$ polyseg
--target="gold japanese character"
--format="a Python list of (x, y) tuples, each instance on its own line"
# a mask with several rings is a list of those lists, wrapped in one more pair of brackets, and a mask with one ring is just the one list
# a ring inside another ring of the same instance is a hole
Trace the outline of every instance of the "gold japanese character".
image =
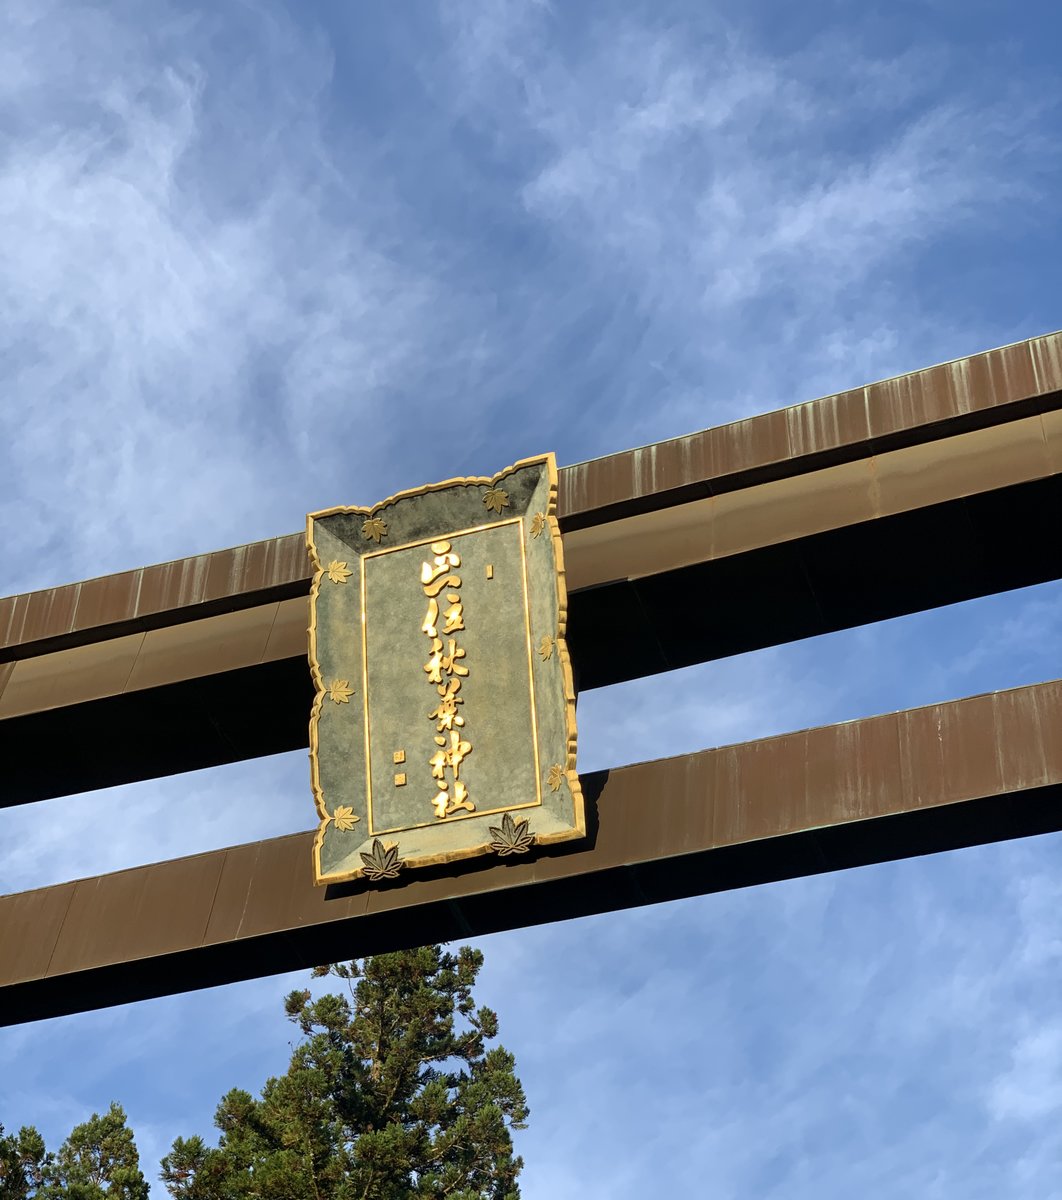
[(457, 645), (455, 639), (451, 638), (448, 641), (448, 652), (441, 659), (441, 668), (447, 675), (468, 676), (469, 672), (467, 668), (460, 664), (459, 660), (466, 657), (466, 651)]
[(453, 568), (461, 567), (460, 555), (452, 552), (450, 543), (445, 541), (433, 543), (431, 548), (435, 555), (432, 562), (422, 562), (420, 580), (427, 596), (435, 597), (446, 587), (461, 587), (461, 580), (458, 576), (447, 573)]
[(443, 653), (443, 641), (436, 636), (431, 642), (431, 657), (423, 668), (432, 683), (438, 684), (442, 683), (442, 675), (466, 677), (469, 673), (468, 669), (459, 662), (466, 656), (466, 651), (458, 646), (455, 639), (448, 639), (447, 653)]
[(456, 588), (461, 586), (462, 582), (461, 578), (454, 574), (450, 574), (441, 578), (437, 578), (432, 582), (425, 584), (423, 589), (425, 594), (430, 597), (436, 597), (445, 588)]
[[(450, 592), (445, 596), (450, 606), (445, 610), (444, 615), (445, 622), (443, 632), (448, 633), (464, 630), (463, 617), (463, 607), (458, 593)], [(429, 605), (435, 605), (436, 601), (432, 600)], [(436, 636), (433, 629), (431, 635)]]
[[(461, 679), (468, 676), (470, 670), (461, 662), (467, 654), (454, 637), (439, 636), (464, 631), (463, 606), (459, 591), (462, 581), (453, 571), (461, 566), (461, 557), (452, 551), (450, 541), (431, 542), (433, 560), (422, 562), (420, 577), (422, 588), (429, 601), (421, 629), (430, 639), (430, 658), (423, 668), (430, 682), (436, 685), (439, 702), (429, 714), (429, 719), (435, 721), (438, 735), (434, 740), (438, 748), (429, 760), (438, 793), (432, 802), (436, 817), (442, 819), (458, 811), (475, 812), (475, 806), (468, 797), (467, 787), (460, 779), (460, 765), (472, 749), (471, 743), (463, 739), (460, 731), (465, 723), (457, 708), (465, 702), (460, 695)], [(446, 606), (440, 631), (441, 595), (445, 592)]]
[(457, 707), (465, 702), (458, 694), (461, 686), (460, 680), (456, 678), (450, 678), (447, 684), (440, 684), (437, 689), (441, 698), (437, 707), (429, 715), (429, 719), (437, 720), (437, 730), (440, 732), (452, 730), (455, 725), (459, 727), (464, 726), (464, 718), (458, 714)]
[(465, 757), (470, 753), (472, 748), (470, 743), (463, 740), (457, 731), (450, 731), (450, 745), (446, 746), (446, 739), (439, 737), (434, 738), (439, 748), (429, 761), (432, 767), (432, 774), (434, 778), (440, 781), (444, 779), (446, 770), (452, 770), (455, 780), (459, 779), (460, 766)]
[(457, 781), (454, 786), (454, 795), (447, 808), (445, 814), (448, 816), (459, 810), (466, 810), (469, 812), (475, 812), (475, 805), (468, 799), (467, 790), (463, 782)]
[(429, 600), (427, 613), (421, 627), (421, 631), (433, 639), (437, 637), (437, 625), (439, 617), (439, 608), (438, 601), (433, 598)]
[(442, 683), (442, 641), (436, 636), (432, 641), (431, 646), (432, 656), (423, 668), (432, 683), (438, 684)]
[(447, 790), (440, 790), (432, 802), (435, 809), (435, 817), (442, 819), (460, 810), (475, 812), (475, 806), (468, 798), (467, 790), (463, 782), (457, 781), (454, 785), (454, 792), (452, 800)]

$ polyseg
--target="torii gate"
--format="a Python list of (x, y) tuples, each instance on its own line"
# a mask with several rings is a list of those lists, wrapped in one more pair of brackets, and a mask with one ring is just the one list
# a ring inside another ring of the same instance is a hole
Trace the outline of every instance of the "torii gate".
[[(384, 890), (312, 886), (308, 833), (276, 838), (0, 898), (0, 1022), (10, 1024), (285, 971), (327, 961), (947, 849), (1062, 829), (1062, 679), (584, 776), (591, 837), (523, 861), (430, 870)], [(1062, 510), (1062, 334), (1056, 333), (762, 416), (560, 470), (559, 506), (570, 594), (569, 643), (581, 690), (1062, 577), (1062, 544), (1050, 516)], [(7, 806), (305, 747), (311, 690), (305, 644), (310, 573), (301, 533), (0, 601), (0, 805)], [(621, 632), (630, 654), (609, 653)]]

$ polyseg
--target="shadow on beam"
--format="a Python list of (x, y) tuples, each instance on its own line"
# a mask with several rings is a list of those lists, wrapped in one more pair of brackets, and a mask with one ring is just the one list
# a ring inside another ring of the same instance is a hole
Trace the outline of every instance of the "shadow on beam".
[(454, 941), (514, 929), (988, 843), (1058, 831), (1062, 826), (1062, 789), (1054, 785), (1013, 796), (987, 798), (958, 805), (831, 828), (543, 883), (531, 890), (492, 892), (415, 908), (352, 918), (325, 927), (280, 932), (243, 941), (80, 972), (75, 979), (45, 979), (12, 986), (0, 994), (0, 1024), (10, 1025), (190, 991), (438, 941)]
[[(1054, 476), (642, 578), (606, 584), (571, 594), (569, 636), (579, 689), (586, 690), (1062, 577), (1062, 544), (1041, 518), (1062, 508), (1062, 476)], [(0, 807), (168, 775), (305, 747), (312, 690), (305, 658), (300, 656), (0, 721)], [(621, 635), (630, 653), (618, 657), (613, 650)]]
[(1062, 680), (623, 768), (585, 777), (586, 791), (596, 810), (594, 840), (527, 860), (480, 860), (471, 868), (410, 875), (387, 887), (314, 888), (310, 869), (311, 834), (293, 835), (0, 898), (0, 1022), (15, 1023), (225, 983), (431, 941), (448, 940), (1062, 829)]

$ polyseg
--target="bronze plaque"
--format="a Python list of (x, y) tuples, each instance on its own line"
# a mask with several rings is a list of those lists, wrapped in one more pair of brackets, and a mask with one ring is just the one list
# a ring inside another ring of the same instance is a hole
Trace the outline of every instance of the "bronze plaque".
[(576, 767), (575, 701), (570, 660), (565, 640), (566, 602), (561, 538), (555, 515), (557, 476), (553, 455), (523, 461), (491, 478), (459, 479), (404, 492), (370, 508), (339, 507), (308, 515), (308, 546), (316, 571), (311, 591), (309, 661), (317, 691), (310, 722), (311, 781), (320, 823), (313, 850), (315, 881), (320, 884), (364, 877), (374, 882), (394, 878), (406, 869), (487, 854), (523, 855), (534, 847), (585, 836), (584, 808)]

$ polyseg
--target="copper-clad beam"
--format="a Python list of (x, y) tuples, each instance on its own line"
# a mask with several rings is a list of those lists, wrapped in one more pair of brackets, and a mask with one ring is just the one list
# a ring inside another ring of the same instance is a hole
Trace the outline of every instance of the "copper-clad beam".
[(0, 661), (11, 661), (106, 639), (124, 637), (236, 610), (277, 602), (308, 593), (309, 567), (303, 534), (294, 534), (30, 593), (0, 598)]
[[(558, 511), (565, 532), (744, 488), (1011, 421), (1062, 408), (1062, 333), (1054, 333), (727, 425), (563, 468), (560, 472)], [(0, 600), (0, 662), (105, 637), (118, 636), (306, 594), (310, 571), (301, 533)], [(370, 503), (373, 497), (351, 498)]]
[[(1062, 335), (1052, 335), (805, 405), (561, 470), (561, 504), (571, 602), (569, 633), (579, 684), (585, 689), (1062, 576), (1062, 542), (1044, 535), (1036, 514), (1059, 509), (1062, 494)], [(305, 746), (310, 689), (304, 656), (309, 572), (300, 534), (0, 602), (0, 805), (21, 803)], [(628, 652), (613, 653), (619, 636)]]
[[(579, 684), (585, 689), (1062, 576), (1062, 542), (1045, 531), (1041, 514), (1062, 508), (1062, 476), (1056, 469), (1062, 424), (1050, 413), (776, 481), (565, 535), (570, 577), (585, 583), (615, 572), (617, 578), (577, 590), (570, 597), (569, 639)], [(20, 659), (0, 669), (0, 804), (13, 804), (305, 747), (311, 692), (305, 657), (306, 598), (292, 598)]]
[(377, 888), (312, 886), (309, 834), (298, 834), (0, 898), (0, 1021), (14, 1023), (224, 983), (435, 940), (446, 940), (1062, 828), (1062, 680), (618, 769), (583, 778), (594, 819), (588, 846), (527, 861), (509, 861), (452, 875), (445, 868)]
[(1062, 333), (1056, 332), (721, 426), (569, 467), (561, 475), (560, 504), (566, 531), (708, 495), (717, 495), (762, 483), (1016, 419), (1062, 407)]

